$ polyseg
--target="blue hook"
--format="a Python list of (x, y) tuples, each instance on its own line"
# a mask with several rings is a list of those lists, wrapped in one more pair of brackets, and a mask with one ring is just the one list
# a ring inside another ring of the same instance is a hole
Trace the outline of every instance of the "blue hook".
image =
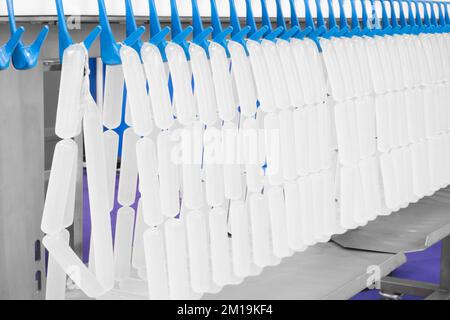
[[(98, 0), (99, 15), (100, 25), (102, 28), (102, 32), (100, 36), (100, 41), (101, 57), (104, 64), (111, 65), (116, 65), (121, 64), (120, 51), (121, 45), (115, 41), (108, 18), (105, 5), (104, 0)], [(135, 31), (122, 42), (128, 46), (133, 46), (140, 38), (145, 31), (145, 27), (142, 26)], [(137, 52), (140, 54), (140, 51)]]
[(182, 47), (185, 53), (188, 60), (190, 60), (189, 48), (189, 44), (186, 40), (189, 35), (193, 32), (192, 26), (189, 26), (185, 29), (182, 28), (181, 20), (178, 11), (176, 0), (170, 0), (171, 12), (172, 39), (172, 42), (176, 43)]
[(338, 1), (339, 5), (339, 13), (340, 11), (339, 20), (339, 25), (340, 29), (338, 34), (337, 35), (338, 37), (343, 36), (348, 36), (349, 34), (349, 27), (346, 16), (345, 11), (345, 7), (343, 1), (344, 0), (340, 0)]
[(247, 54), (248, 54), (246, 43), (244, 39), (251, 31), (251, 27), (247, 25), (246, 27), (242, 28), (241, 27), (234, 0), (229, 0), (230, 16), (230, 22), (232, 29), (231, 37), (233, 41), (234, 41), (241, 44), (244, 48), (245, 49)]
[(321, 7), (320, 0), (315, 0), (316, 10), (316, 34), (319, 36), (324, 35), (327, 30), (325, 24), (325, 22)]
[(362, 22), (361, 26), (362, 30), (361, 32), (363, 35), (372, 36), (372, 31), (370, 27), (369, 26), (369, 19), (366, 6), (366, 0), (361, 0), (362, 16), (361, 15)]
[(433, 3), (429, 1), (426, 1), (426, 4), (428, 4), (430, 8), (430, 18), (433, 29), (434, 31), (438, 25), (438, 23), (436, 18), (435, 11), (433, 5)]
[[(16, 69), (21, 70), (31, 69), (35, 67), (38, 61), (41, 48), (48, 34), (49, 30), (48, 26), (44, 26), (34, 42), (29, 46), (25, 46), (21, 40), (20, 40), (13, 52), (12, 56), (12, 60), (13, 64)], [(13, 0), (7, 0), (8, 17), (9, 21), (11, 35), (13, 35), (17, 30), (14, 11), (14, 7)]]
[(350, 0), (351, 8), (351, 31), (349, 32), (349, 36), (363, 36), (363, 33), (361, 27), (359, 23), (359, 19), (356, 10), (355, 0)]
[(421, 16), (419, 4), (417, 0), (411, 0), (411, 3), (414, 3), (415, 9), (415, 22), (418, 29), (417, 33), (418, 32), (419, 33), (422, 31), (423, 27), (422, 18)]
[(300, 29), (297, 25), (293, 27), (288, 30), (285, 20), (280, 0), (276, 0), (277, 16), (277, 26), (282, 28), (283, 29), (283, 33), (281, 34), (280, 38), (288, 41), (290, 38), (295, 37), (295, 36), (299, 31), (300, 33)]
[(430, 18), (428, 14), (428, 10), (425, 1), (419, 1), (423, 8), (423, 13), (424, 13), (423, 17), (423, 21), (424, 31), (429, 31), (431, 27), (431, 23)]
[(400, 33), (400, 29), (401, 30), (399, 23), (398, 25), (397, 15), (396, 14), (394, 0), (388, 0), (390, 5), (391, 24), (392, 29), (392, 33)]
[(307, 27), (311, 28), (311, 33), (315, 36), (317, 36), (315, 24), (313, 20), (309, 3), (309, 0), (304, 0), (305, 12), (305, 23)]
[(337, 24), (333, 6), (333, 4), (332, 0), (327, 0), (328, 10), (328, 30), (323, 36), (324, 38), (328, 38), (328, 39), (335, 36), (339, 34), (339, 28)]
[[(275, 29), (272, 28), (271, 20), (267, 9), (266, 2), (265, 0), (261, 0), (262, 16), (262, 23), (263, 27), (267, 27), (267, 31), (266, 32), (263, 36), (266, 40), (273, 41), (285, 31), (282, 27), (278, 27)], [(246, 0), (247, 6), (247, 10), (251, 10), (251, 2), (248, 0)]]
[(304, 37), (308, 36), (312, 30), (310, 27), (306, 27), (306, 28), (302, 30), (299, 21), (297, 14), (295, 5), (294, 0), (289, 0), (290, 6), (291, 21), (290, 22), (291, 28), (297, 27), (299, 31), (292, 37), (299, 39), (304, 39)]
[(211, 16), (211, 22), (213, 29), (212, 37), (213, 41), (223, 46), (227, 53), (227, 56), (230, 57), (230, 54), (228, 49), (227, 40), (226, 40), (229, 35), (233, 32), (233, 27), (230, 26), (223, 30), (220, 18), (218, 13), (217, 6), (215, 0), (210, 0)]
[(193, 43), (194, 43), (202, 47), (205, 51), (209, 58), (209, 42), (207, 39), (209, 35), (213, 33), (213, 28), (211, 27), (204, 29), (200, 13), (198, 7), (197, 0), (191, 0), (192, 6), (192, 10), (193, 32)]
[(149, 0), (149, 7), (150, 29), (150, 38), (149, 42), (154, 45), (158, 47), (163, 61), (167, 63), (167, 58), (166, 54), (165, 49), (167, 45), (167, 41), (165, 39), (167, 35), (171, 32), (169, 27), (165, 27), (164, 29), (161, 29), (159, 18), (154, 0)]
[(438, 10), (439, 22), (439, 26), (442, 32), (443, 30), (444, 32), (445, 24), (444, 15), (442, 9), (441, 4), (440, 2), (436, 2), (436, 3)]
[(408, 8), (408, 17), (407, 22), (409, 26), (410, 30), (410, 33), (414, 34), (418, 34), (419, 30), (418, 26), (417, 26), (413, 11), (411, 0), (406, 0), (406, 1)]
[(10, 64), (10, 62), (13, 52), (17, 46), (25, 30), (23, 27), (19, 27), (13, 34), (9, 40), (6, 44), (0, 47), (0, 70), (4, 70), (8, 68)]
[[(128, 37), (138, 30), (137, 24), (135, 19), (134, 12), (131, 0), (125, 0), (126, 16), (126, 36)], [(130, 47), (132, 47), (140, 54), (143, 43), (141, 39), (139, 39)]]
[(264, 36), (268, 31), (268, 26), (263, 26), (258, 30), (254, 16), (252, 7), (251, 2), (250, 0), (246, 0), (246, 24), (250, 29), (250, 30), (247, 36), (250, 39), (254, 41), (258, 41), (260, 42)]
[(447, 5), (447, 2), (441, 2), (442, 5), (444, 9), (444, 15), (446, 27), (445, 25), (445, 31), (447, 31), (447, 33), (450, 29), (450, 18)]
[(383, 33), (388, 35), (392, 35), (392, 27), (389, 20), (385, 4), (385, 0), (380, 0), (381, 7), (382, 11), (382, 22), (381, 20), (382, 31)]
[(400, 33), (405, 34), (410, 32), (411, 28), (407, 23), (406, 18), (403, 7), (402, 2), (403, 4), (403, 0), (394, 0), (398, 3), (399, 7), (399, 23), (400, 29), (401, 27)]
[[(65, 17), (64, 9), (62, 0), (55, 0), (57, 12), (58, 20), (58, 25), (59, 47), (59, 51), (60, 61), (63, 62), (63, 54), (65, 49), (74, 43), (72, 39), (68, 30), (67, 23)], [(97, 38), (100, 34), (102, 30), (101, 26), (96, 26), (89, 34), (83, 42), (88, 51), (92, 45)]]

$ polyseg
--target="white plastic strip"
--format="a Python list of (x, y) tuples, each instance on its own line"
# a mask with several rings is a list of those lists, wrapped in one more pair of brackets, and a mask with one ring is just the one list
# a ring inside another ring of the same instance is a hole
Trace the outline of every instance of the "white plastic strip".
[(136, 147), (137, 162), (139, 175), (139, 187), (141, 194), (141, 199), (143, 208), (144, 222), (150, 226), (155, 226), (161, 224), (163, 221), (163, 216), (161, 212), (160, 197), (160, 185), (158, 179), (158, 161), (156, 151), (156, 147), (153, 141), (148, 138), (143, 138), (137, 142)]
[(266, 40), (262, 40), (262, 46), (265, 58), (269, 69), (269, 73), (274, 96), (275, 104), (278, 109), (285, 109), (292, 106), (287, 84), (282, 65), (278, 52), (276, 44), (274, 42)]
[(135, 221), (135, 225), (133, 241), (132, 265), (135, 269), (141, 269), (145, 267), (144, 242), (144, 233), (146, 230), (146, 225), (144, 221), (142, 203), (142, 199), (140, 199), (138, 204)]
[(168, 83), (168, 77), (165, 66), (160, 53), (159, 48), (149, 43), (144, 43), (141, 50), (142, 58), (148, 82), (149, 91), (155, 124), (161, 129), (168, 129), (173, 125), (174, 121)]
[[(197, 122), (195, 125), (176, 131), (181, 133), (180, 142), (182, 145), (183, 150), (182, 155), (182, 165), (183, 191), (183, 205), (192, 210), (196, 210), (202, 208), (205, 202), (204, 197), (202, 178), (202, 167), (201, 169), (203, 150), (203, 131), (201, 123)], [(208, 180), (211, 177), (207, 176)]]
[(149, 99), (147, 93), (147, 83), (142, 64), (139, 55), (132, 47), (122, 46), (120, 52), (127, 89), (127, 98), (129, 101), (131, 116), (133, 120), (133, 128), (136, 134), (142, 136), (147, 136), (153, 131), (153, 123), (151, 111), (149, 104)]
[(216, 208), (209, 212), (209, 223), (211, 247), (210, 246), (211, 252), (212, 278), (215, 283), (220, 286), (224, 286), (230, 284), (232, 275), (231, 266), (230, 250), (228, 236), (228, 231), (227, 214), (223, 208)]
[(290, 249), (288, 243), (288, 231), (287, 233), (288, 226), (286, 218), (286, 210), (283, 192), (283, 189), (276, 187), (271, 187), (266, 190), (267, 194), (270, 216), (272, 241), (273, 247), (273, 254), (280, 258), (288, 257), (293, 253)]
[(43, 243), (49, 253), (61, 268), (88, 297), (95, 298), (100, 296), (107, 292), (111, 288), (105, 288), (88, 269), (70, 247), (66, 241), (58, 236), (46, 235), (43, 239)]
[(113, 210), (115, 201), (116, 180), (117, 176), (117, 163), (118, 155), (119, 137), (117, 133), (111, 130), (108, 130), (103, 133), (104, 137), (105, 149), (105, 159), (107, 167), (108, 188), (109, 210)]
[(217, 120), (217, 104), (210, 63), (206, 54), (205, 50), (201, 47), (191, 42), (189, 46), (189, 51), (191, 59), (191, 64), (194, 81), (194, 89), (200, 120), (203, 124), (209, 126), (214, 125)]
[(168, 217), (175, 217), (179, 212), (180, 207), (179, 202), (179, 190), (178, 167), (174, 162), (175, 159), (172, 159), (172, 151), (174, 147), (174, 143), (172, 140), (170, 132), (161, 132), (158, 136), (157, 140), (158, 162), (158, 167), (160, 187), (160, 199), (162, 214)]
[(67, 203), (70, 197), (69, 193), (70, 191), (75, 192), (71, 186), (73, 170), (74, 170), (78, 152), (77, 144), (72, 139), (67, 139), (57, 143), (54, 154), (53, 159), (44, 207), (41, 225), (41, 229), (44, 233), (51, 234), (56, 234), (63, 230), (64, 219)]
[[(45, 296), (45, 300), (64, 300), (66, 293), (66, 285), (67, 275), (64, 271), (58, 264), (58, 263), (53, 256), (54, 255), (50, 253), (48, 259)], [(68, 244), (70, 235), (67, 230), (63, 230), (59, 235), (54, 236)]]
[(250, 63), (243, 46), (237, 42), (231, 41), (228, 44), (232, 62), (232, 72), (235, 83), (241, 111), (245, 117), (250, 117), (254, 115), (257, 109), (256, 106), (256, 91)]
[(113, 253), (112, 243), (111, 224), (108, 205), (108, 195), (106, 166), (103, 136), (103, 126), (100, 111), (92, 100), (84, 115), (84, 131), (87, 177), (89, 188), (89, 194), (92, 230), (92, 239), (94, 247), (96, 276), (104, 288), (108, 290), (114, 286)]
[(75, 211), (75, 203), (77, 183), (78, 179), (80, 178), (78, 172), (78, 168), (80, 164), (78, 152), (77, 153), (77, 158), (74, 162), (72, 172), (71, 170), (70, 187), (66, 204), (63, 224), (63, 228), (68, 228), (73, 224)]
[(270, 221), (269, 210), (266, 196), (259, 194), (252, 194), (250, 197), (250, 221), (252, 238), (253, 258), (254, 263), (258, 266), (263, 267), (270, 265), (272, 250), (270, 240), (270, 236), (271, 232), (270, 227)]
[(135, 219), (135, 213), (133, 209), (129, 207), (123, 207), (118, 210), (117, 216), (114, 245), (114, 259), (115, 279), (118, 281), (124, 280), (130, 276), (131, 267), (132, 249), (133, 235)]
[(243, 192), (242, 179), (242, 172), (238, 157), (238, 138), (239, 134), (237, 126), (231, 122), (225, 122), (222, 128), (222, 141), (224, 156), (223, 172), (224, 180), (224, 191), (226, 199), (239, 200), (242, 196)]
[[(175, 219), (171, 219), (166, 222), (164, 226), (166, 245), (168, 276), (170, 299), (177, 300), (189, 299), (191, 292), (189, 280), (188, 260), (186, 244), (186, 238), (185, 223), (181, 220)], [(161, 256), (157, 258), (161, 259)]]
[(232, 258), (234, 274), (239, 277), (243, 278), (249, 276), (251, 265), (251, 249), (250, 238), (249, 219), (246, 205), (241, 201), (232, 201), (230, 207), (230, 222), (232, 238)]
[(208, 233), (206, 217), (204, 213), (198, 211), (194, 211), (187, 214), (185, 218), (187, 231), (187, 243), (189, 255), (190, 273), (192, 290), (197, 293), (201, 294), (207, 292), (211, 286), (211, 276), (210, 263)]
[(139, 137), (132, 128), (129, 128), (124, 131), (123, 138), (120, 174), (119, 179), (118, 194), (117, 199), (119, 203), (124, 206), (129, 206), (133, 204), (136, 199), (137, 179), (138, 175), (136, 153), (136, 144), (139, 139)]
[(192, 75), (189, 64), (186, 58), (186, 56), (182, 48), (177, 44), (170, 42), (166, 48), (166, 52), (171, 75), (172, 79), (174, 96), (174, 102), (176, 109), (177, 118), (180, 123), (184, 125), (190, 125), (195, 120), (197, 109), (196, 104), (192, 90)]
[(122, 119), (123, 96), (124, 88), (124, 76), (123, 72), (122, 65), (107, 65), (106, 69), (104, 90), (103, 105), (102, 109), (103, 113), (103, 123), (106, 128), (110, 129), (114, 129), (120, 126)]
[(221, 163), (222, 156), (221, 151), (221, 133), (216, 127), (208, 127), (204, 133), (204, 165), (206, 200), (207, 203), (211, 206), (217, 207), (222, 205), (225, 201), (224, 180), (224, 176), (223, 167)]
[(221, 45), (211, 41), (209, 48), (211, 67), (218, 108), (219, 116), (223, 121), (232, 121), (236, 115), (238, 105), (233, 86), (233, 81), (230, 69), (230, 64), (225, 50)]
[(166, 255), (164, 241), (164, 234), (160, 228), (148, 229), (144, 234), (145, 260), (146, 264), (149, 298), (152, 300), (168, 300), (170, 296), (169, 293), (169, 284)]
[(275, 98), (272, 90), (270, 78), (268, 71), (268, 66), (265, 59), (263, 50), (261, 44), (255, 41), (249, 40), (247, 42), (247, 46), (249, 53), (249, 57), (251, 64), (253, 72), (256, 87), (257, 91), (258, 99), (261, 109), (265, 112), (272, 112), (276, 111)]
[[(278, 116), (280, 124), (280, 136), (281, 162), (283, 178), (286, 180), (294, 180), (297, 176), (297, 172), (296, 165), (297, 163), (295, 146), (296, 148), (295, 134), (294, 129), (293, 114), (292, 110), (281, 110)], [(302, 151), (306, 153), (306, 150)]]
[(76, 44), (70, 46), (64, 51), (58, 102), (55, 129), (56, 134), (62, 139), (66, 139), (78, 136), (81, 132), (81, 123), (83, 115), (82, 102), (82, 94), (86, 57), (86, 48), (81, 44)]

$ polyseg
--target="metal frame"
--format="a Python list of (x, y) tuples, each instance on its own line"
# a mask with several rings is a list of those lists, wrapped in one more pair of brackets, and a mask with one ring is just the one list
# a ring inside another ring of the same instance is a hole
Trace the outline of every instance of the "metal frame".
[(413, 252), (422, 251), (442, 240), (442, 247), (440, 271), (440, 284), (438, 285), (424, 282), (409, 280), (388, 276), (381, 280), (381, 292), (383, 296), (392, 299), (401, 295), (410, 295), (428, 299), (449, 300), (450, 296), (450, 187), (437, 192), (436, 194), (387, 217), (382, 217), (362, 228), (334, 237), (333, 241), (346, 248), (362, 250), (370, 250), (376, 252)]

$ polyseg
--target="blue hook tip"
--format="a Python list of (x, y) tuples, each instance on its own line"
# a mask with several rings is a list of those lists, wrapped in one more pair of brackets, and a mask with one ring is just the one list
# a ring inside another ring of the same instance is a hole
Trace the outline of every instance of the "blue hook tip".
[(98, 25), (93, 29), (85, 39), (83, 43), (88, 51), (92, 45), (101, 33), (102, 31), (102, 27)]
[(143, 26), (141, 26), (128, 37), (123, 41), (123, 44), (131, 47), (140, 40), (141, 36), (145, 33), (145, 27)]

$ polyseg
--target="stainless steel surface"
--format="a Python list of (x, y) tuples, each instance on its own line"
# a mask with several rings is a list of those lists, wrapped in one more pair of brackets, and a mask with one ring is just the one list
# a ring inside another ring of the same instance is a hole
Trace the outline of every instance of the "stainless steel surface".
[(440, 289), (445, 291), (450, 292), (450, 236), (447, 237), (447, 238), (443, 240), (442, 245), (441, 259), (440, 268), (441, 268), (440, 273)]
[(379, 217), (374, 221), (369, 223), (367, 226), (333, 237), (333, 241), (344, 247), (348, 248), (390, 253), (421, 251), (438, 242), (450, 234), (450, 203), (446, 203), (430, 198), (425, 201), (421, 201), (397, 212), (385, 217)]
[[(40, 241), (42, 237), (40, 226), (44, 197), (44, 135), (43, 112), (44, 108), (43, 93), (43, 71), (39, 65), (37, 68), (24, 72), (11, 69), (0, 72), (0, 223), (0, 299), (38, 299), (43, 297), (41, 289), (45, 287), (44, 258), (44, 251)], [(40, 291), (34, 278), (40, 275), (41, 281)]]
[(384, 277), (381, 282), (381, 292), (388, 294), (399, 295), (401, 294), (419, 297), (427, 297), (432, 294), (439, 289), (439, 286), (434, 284), (423, 282), (397, 278), (393, 277)]
[(345, 249), (333, 243), (315, 245), (302, 253), (298, 253), (291, 257), (284, 259), (280, 265), (266, 268), (260, 276), (246, 278), (242, 284), (234, 286), (227, 286), (219, 294), (203, 296), (205, 300), (280, 300), (284, 299), (291, 300), (301, 299), (314, 300), (318, 299), (337, 300), (348, 299), (367, 287), (368, 279), (374, 276), (371, 270), (378, 270), (382, 278), (406, 262), (405, 254), (388, 254), (358, 251)]

